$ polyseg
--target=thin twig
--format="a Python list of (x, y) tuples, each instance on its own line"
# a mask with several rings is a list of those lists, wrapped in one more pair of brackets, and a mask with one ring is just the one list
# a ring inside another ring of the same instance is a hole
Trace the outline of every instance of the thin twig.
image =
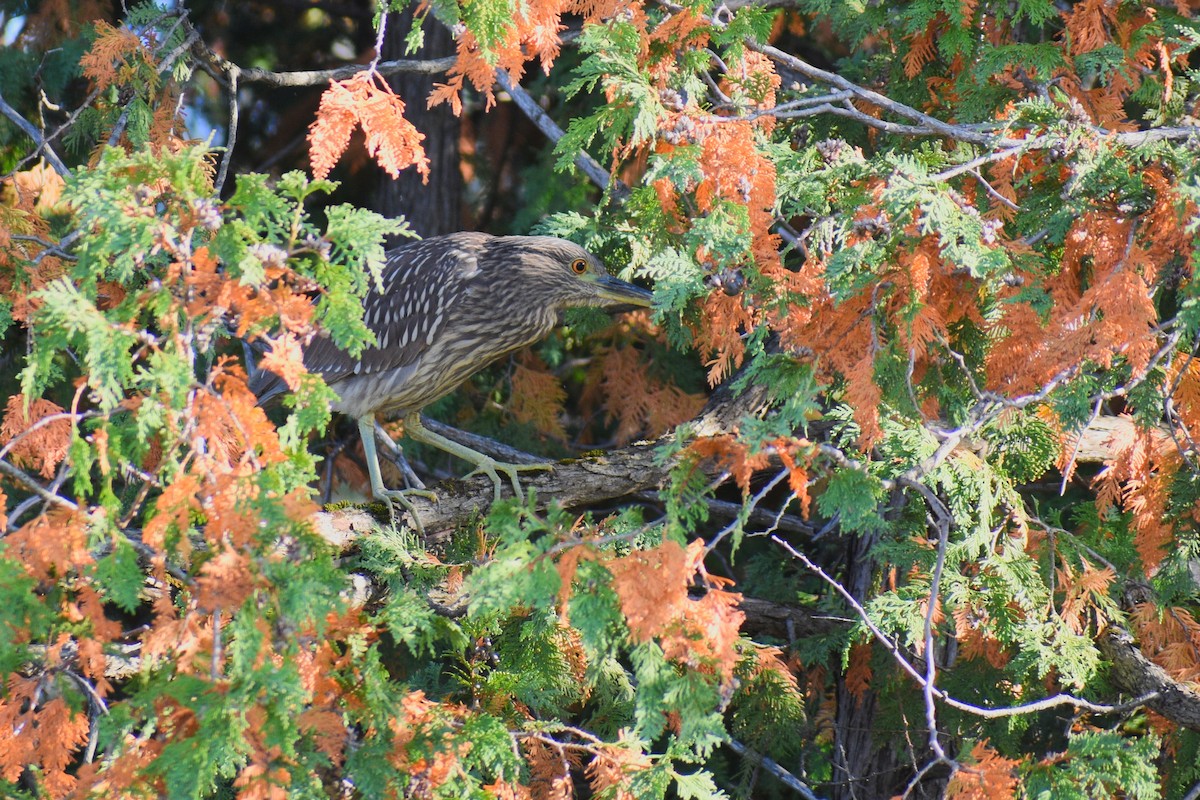
[(239, 108), (238, 87), (240, 72), (240, 68), (233, 64), (229, 64), (228, 77), (229, 111), (229, 120), (225, 145), (214, 187), (214, 195), (220, 197), (227, 175), (236, 141), (239, 118)]
[(942, 511), (934, 522), (938, 532), (937, 552), (934, 570), (930, 585), (930, 594), (923, 629), (925, 668), (925, 682), (924, 691), (926, 718), (928, 728), (930, 748), (939, 759), (946, 760), (946, 753), (939, 742), (934, 697), (936, 674), (936, 657), (934, 643), (933, 625), (947, 549), (950, 521), (948, 513)]
[(967, 171), (982, 185), (989, 195), (1014, 211), (1020, 211), (1021, 207), (1004, 196), (997, 190), (975, 169), (972, 169)]
[[(370, 65), (351, 65), (333, 69), (289, 72), (277, 72), (254, 67), (239, 67), (239, 77), (243, 83), (261, 83), (276, 87), (290, 87), (321, 86), (333, 81), (344, 80), (368, 69)], [(441, 74), (450, 69), (456, 62), (456, 56), (425, 60), (397, 60), (378, 62), (373, 70), (382, 77), (401, 73), (418, 74)]]
[[(1108, 705), (1100, 704), (1065, 694), (1060, 694), (1016, 706), (1001, 708), (984, 708), (955, 699), (939, 688), (934, 688), (933, 693), (936, 698), (951, 707), (987, 719), (998, 719), (1034, 713), (1061, 706), (1070, 706), (1101, 714), (1120, 713), (1139, 707), (1159, 696), (1160, 692), (1151, 692), (1120, 704)], [(817, 564), (778, 536), (771, 536), (773, 541), (825, 582), (849, 604), (874, 638), (888, 650), (901, 668), (924, 689), (925, 677), (903, 655), (898, 644), (880, 629), (870, 618), (864, 607), (837, 581), (830, 576)]]
[(1080, 428), (1080, 432), (1076, 439), (1070, 456), (1062, 472), (1062, 481), (1060, 487), (1060, 496), (1065, 496), (1067, 485), (1070, 478), (1074, 473), (1076, 461), (1083, 439), (1083, 434), (1095, 421), (1099, 416), (1102, 406), (1102, 399), (1097, 398), (1091, 415), (1085, 425)]
[[(789, 471), (785, 469), (780, 471), (769, 481), (761, 489), (743, 508), (730, 524), (717, 533), (711, 540), (705, 549), (710, 554), (725, 537), (740, 527), (744, 527), (743, 519), (756, 509), (758, 505), (775, 487), (789, 476)], [(786, 503), (780, 511), (781, 516), (786, 507)], [(773, 528), (778, 526), (777, 520)]]

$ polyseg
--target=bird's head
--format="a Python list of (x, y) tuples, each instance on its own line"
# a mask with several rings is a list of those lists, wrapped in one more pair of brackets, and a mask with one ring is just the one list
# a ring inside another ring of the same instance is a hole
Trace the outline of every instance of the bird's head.
[(597, 258), (575, 243), (554, 237), (534, 236), (499, 237), (492, 243), (500, 262), (513, 271), (513, 279), (519, 279), (522, 290), (529, 292), (529, 300), (562, 310), (569, 307), (593, 306), (615, 311), (649, 308), (652, 304), (652, 292), (611, 276)]

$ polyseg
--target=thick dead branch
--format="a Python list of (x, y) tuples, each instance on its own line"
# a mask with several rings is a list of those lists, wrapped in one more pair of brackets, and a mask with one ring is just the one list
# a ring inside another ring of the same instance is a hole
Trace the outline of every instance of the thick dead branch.
[(1110, 675), (1117, 686), (1134, 695), (1155, 695), (1144, 704), (1169, 720), (1183, 726), (1200, 731), (1200, 694), (1194, 689), (1172, 679), (1163, 668), (1152, 662), (1137, 647), (1130, 633), (1116, 626), (1109, 626), (1098, 639), (1097, 643), (1104, 656), (1111, 662)]
[[(597, 503), (660, 487), (675, 462), (660, 459), (657, 442), (644, 441), (597, 456), (563, 460), (551, 471), (528, 473), (521, 477), (525, 491), (534, 490), (540, 508), (552, 500), (567, 508)], [(412, 497), (416, 517), (431, 544), (443, 540), (454, 528), (486, 512), (493, 498), (492, 481), (484, 475), (470, 480), (450, 480), (436, 486), (438, 502)], [(765, 387), (753, 385), (736, 397), (727, 386), (720, 387), (690, 426), (697, 436), (710, 436), (733, 432), (740, 421), (748, 416), (765, 413), (769, 402)], [(430, 422), (431, 429), (496, 458), (519, 463), (537, 459), (492, 441)], [(348, 511), (322, 512), (315, 521), (319, 531), (328, 531), (339, 539), (361, 528), (337, 518), (352, 513)]]
[[(655, 442), (641, 442), (600, 456), (568, 460), (558, 463), (552, 471), (522, 474), (522, 487), (536, 493), (539, 508), (552, 500), (568, 508), (622, 497), (655, 487), (666, 477), (671, 465), (658, 463)], [(487, 512), (493, 497), (493, 483), (486, 475), (469, 480), (449, 480), (436, 486), (437, 502), (418, 497), (411, 498), (418, 519), (429, 544), (441, 543), (457, 527)], [(374, 521), (361, 508), (319, 513), (315, 521), (320, 534), (343, 547), (357, 534), (369, 530)], [(401, 521), (414, 524), (406, 513)]]
[(738, 606), (747, 616), (741, 630), (755, 636), (763, 635), (790, 642), (801, 638), (826, 634), (850, 628), (852, 620), (819, 613), (805, 607), (774, 602), (758, 598), (744, 597)]

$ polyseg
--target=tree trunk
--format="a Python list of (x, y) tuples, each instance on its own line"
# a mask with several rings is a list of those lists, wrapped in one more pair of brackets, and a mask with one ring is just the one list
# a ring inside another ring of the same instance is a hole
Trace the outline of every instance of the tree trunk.
[[(424, 185), (415, 169), (406, 169), (394, 180), (382, 172), (374, 205), (379, 212), (390, 217), (404, 216), (417, 233), (425, 237), (461, 230), (461, 211), (462, 183), (459, 149), (460, 123), (447, 104), (429, 110), (427, 100), (435, 81), (445, 79), (441, 76), (400, 73), (389, 78), (390, 85), (406, 104), (405, 116), (425, 137), (422, 143), (431, 166), (429, 183)], [(428, 14), (424, 18), (424, 45), (414, 54), (405, 53), (405, 39), (414, 23), (412, 7), (389, 17), (383, 50), (383, 59), (419, 58), (424, 59), (444, 57), (455, 54), (455, 42), (448, 28)]]
[[(875, 769), (877, 752), (872, 739), (876, 700), (875, 692), (869, 688), (858, 698), (846, 688), (844, 675), (839, 675), (835, 687), (836, 706), (834, 740), (832, 790), (832, 800), (865, 800), (879, 796), (878, 792), (887, 789), (886, 776), (878, 774)], [(843, 585), (857, 601), (863, 602), (867, 599), (876, 564), (869, 554), (878, 539), (878, 534), (845, 535), (847, 564)]]
[[(901, 795), (913, 774), (913, 762), (924, 763), (930, 752), (920, 741), (908, 741), (889, 736), (875, 736), (878, 696), (870, 687), (858, 699), (847, 689), (844, 675), (838, 675), (835, 686), (836, 704), (832, 779), (830, 789), (832, 800), (873, 800)], [(856, 600), (865, 605), (880, 565), (870, 556), (881, 535), (880, 533), (844, 534), (847, 558), (843, 585)], [(948, 776), (944, 770), (934, 770), (906, 796), (912, 800), (932, 800), (943, 795)], [(893, 497), (891, 507), (884, 511), (885, 520), (898, 517), (898, 498)], [(920, 749), (915, 754), (911, 750), (912, 745)]]

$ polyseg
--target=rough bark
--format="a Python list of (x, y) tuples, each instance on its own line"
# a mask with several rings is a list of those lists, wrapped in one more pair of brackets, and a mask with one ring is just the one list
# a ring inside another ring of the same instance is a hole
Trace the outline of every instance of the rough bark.
[(1098, 639), (1097, 643), (1102, 653), (1111, 663), (1109, 674), (1115, 685), (1137, 697), (1156, 694), (1144, 705), (1175, 723), (1196, 730), (1200, 730), (1200, 694), (1194, 689), (1172, 679), (1163, 668), (1149, 660), (1136, 645), (1131, 634), (1118, 626), (1109, 626)]
[[(868, 688), (857, 696), (847, 688), (844, 674), (838, 674), (835, 684), (836, 710), (834, 719), (833, 772), (830, 788), (832, 800), (859, 800), (893, 794), (886, 788), (893, 785), (891, 764), (884, 765), (884, 770), (877, 769), (879, 760), (889, 761), (886, 748), (876, 748), (872, 737), (877, 698), (874, 690)], [(848, 592), (860, 603), (867, 600), (875, 569), (875, 562), (869, 555), (878, 538), (877, 533), (859, 536), (845, 536), (846, 558), (843, 582)]]
[[(657, 441), (643, 441), (604, 454), (560, 461), (551, 470), (522, 474), (521, 480), (524, 490), (534, 489), (541, 507), (552, 500), (568, 508), (624, 497), (657, 487), (665, 481), (675, 461), (659, 459)], [(436, 485), (437, 502), (418, 497), (411, 498), (417, 520), (406, 513), (398, 520), (423, 529), (427, 541), (433, 544), (443, 541), (455, 527), (486, 511), (493, 499), (493, 483), (485, 475), (467, 480), (452, 480)], [(752, 386), (737, 397), (725, 387), (719, 388), (691, 425), (698, 435), (715, 435), (733, 431), (739, 421), (745, 417), (765, 413), (769, 402), (764, 389)], [(432, 421), (425, 422), (430, 429), (499, 459), (519, 463), (538, 459), (488, 439), (465, 433)], [(351, 510), (318, 513), (316, 524), (322, 534), (334, 541), (368, 528), (366, 512)], [(700, 465), (701, 469), (713, 469), (711, 465)]]

